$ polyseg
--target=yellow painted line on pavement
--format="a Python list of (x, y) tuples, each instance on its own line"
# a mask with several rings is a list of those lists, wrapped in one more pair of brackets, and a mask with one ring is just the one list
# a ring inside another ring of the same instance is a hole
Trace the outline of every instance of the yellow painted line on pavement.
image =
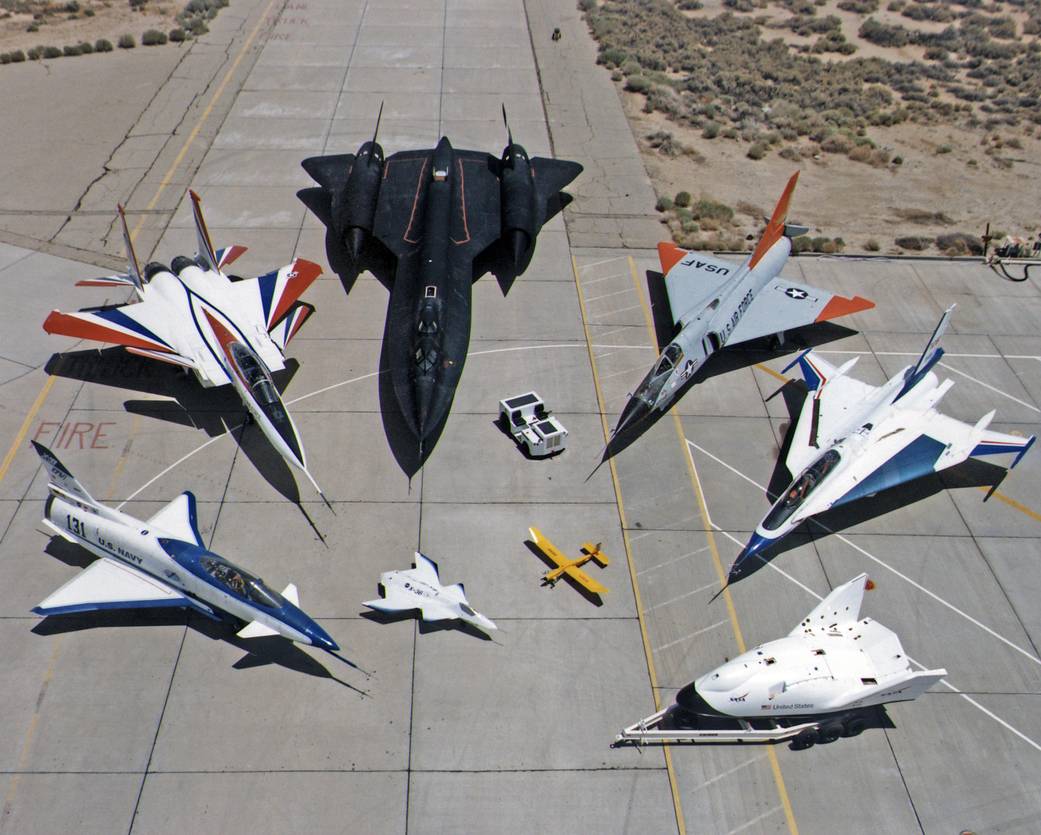
[[(62, 644), (63, 635), (59, 635), (54, 643), (47, 670), (43, 679), (31, 721), (19, 755), (17, 767), (18, 772), (24, 771), (28, 763), (33, 740), (40, 721), (40, 712), (46, 692), (54, 675)], [(10, 813), (10, 807), (17, 790), (20, 779), (20, 773), (14, 773), (11, 778), (0, 815), (0, 829)]]
[[(690, 481), (696, 497), (709, 548), (720, 585), (724, 587), (722, 594), (739, 652), (744, 653), (747, 649), (730, 591), (725, 586), (726, 578), (715, 537), (703, 489), (691, 455), (678, 413), (673, 406), (670, 412), (687, 464)], [(768, 746), (767, 755), (778, 794), (791, 835), (798, 835), (798, 827), (774, 747)], [(657, 344), (651, 310), (639, 284), (639, 277), (634, 257), (628, 256), (629, 267), (634, 289), (643, 308), (645, 320), (652, 344)]]
[[(197, 122), (160, 182), (156, 192), (143, 211), (148, 212), (156, 206), (160, 197), (172, 180), (174, 174), (218, 102), (238, 67), (266, 20), (276, 0), (270, 0), (257, 23), (251, 31)], [(135, 239), (145, 219), (144, 213), (139, 219), (131, 233), (131, 240)]]
[[(618, 509), (626, 556), (649, 677), (656, 711), (660, 710), (659, 689), (653, 655), (645, 620), (643, 606), (629, 538), (627, 521), (615, 463), (612, 457), (608, 462)], [(572, 254), (572, 265), (586, 342), (601, 419), (602, 432), (606, 443), (610, 437), (610, 430), (607, 422), (606, 407), (590, 336), (586, 307), (577, 260)], [(668, 746), (662, 746), (679, 835), (686, 835), (685, 821), (670, 750)]]
[[(992, 495), (1002, 502), (1026, 515), (1036, 521), (1041, 522), (1041, 514), (1035, 511), (1023, 504), (995, 490)], [(990, 488), (981, 485), (978, 489), (986, 493), (990, 491)]]
[(50, 392), (56, 379), (53, 375), (49, 375), (41, 390), (34, 401), (5, 457), (0, 465), (0, 483), (5, 478), (8, 471), (18, 450), (21, 446), (32, 423)]
[(759, 363), (754, 366), (764, 372), (785, 383), (791, 379), (760, 362)]

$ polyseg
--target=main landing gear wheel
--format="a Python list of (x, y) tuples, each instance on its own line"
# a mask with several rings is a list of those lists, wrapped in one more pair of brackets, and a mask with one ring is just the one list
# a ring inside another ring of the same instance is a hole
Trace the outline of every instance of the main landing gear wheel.
[(867, 723), (862, 717), (851, 717), (844, 722), (843, 733), (843, 737), (854, 737), (859, 735), (866, 729)]
[(844, 727), (842, 723), (838, 721), (831, 721), (822, 726), (818, 735), (818, 741), (823, 744), (829, 744), (835, 741), (843, 735)]
[(807, 728), (800, 732), (794, 739), (791, 746), (795, 750), (804, 750), (813, 746), (818, 740), (818, 730), (815, 728)]

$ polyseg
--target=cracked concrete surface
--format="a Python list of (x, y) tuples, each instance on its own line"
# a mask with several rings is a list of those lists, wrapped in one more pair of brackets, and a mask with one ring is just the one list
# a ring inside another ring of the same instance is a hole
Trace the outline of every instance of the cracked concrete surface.
[[(160, 238), (259, 53), (263, 38), (256, 40), (225, 84), (225, 78), (240, 46), (261, 15), (269, 14), (272, 26), (285, 1), (239, 0), (211, 22), (211, 31), (200, 39), (180, 44), (10, 66), (0, 90), (0, 109), (20, 115), (0, 125), (0, 136), (5, 156), (5, 186), (0, 201), (0, 241), (110, 266), (123, 260), (123, 243), (115, 222), (115, 204), (126, 204), (132, 227), (139, 225), (138, 255), (146, 260)], [(200, 131), (195, 127), (217, 93), (221, 95)], [(153, 206), (148, 206), (165, 177), (168, 185)], [(198, 131), (183, 158), (177, 159), (193, 131)]]

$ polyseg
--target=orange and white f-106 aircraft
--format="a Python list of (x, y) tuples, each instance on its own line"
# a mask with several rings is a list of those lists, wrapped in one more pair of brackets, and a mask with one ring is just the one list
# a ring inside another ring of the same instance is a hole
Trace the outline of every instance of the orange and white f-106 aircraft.
[(786, 223), (788, 208), (798, 177), (798, 171), (790, 178), (758, 244), (746, 262), (739, 265), (701, 253), (685, 251), (671, 242), (660, 243), (658, 247), (665, 287), (677, 333), (623, 408), (613, 435), (638, 424), (655, 412), (665, 412), (693, 375), (712, 354), (725, 346), (772, 335), (780, 335), (792, 329), (873, 308), (875, 303), (861, 297), (845, 298), (819, 288), (789, 281), (779, 277), (791, 250), (791, 238), (806, 233), (807, 228)]
[(552, 586), (565, 574), (592, 594), (600, 595), (608, 592), (607, 588), (582, 571), (580, 567), (591, 559), (603, 568), (609, 564), (609, 558), (600, 551), (601, 544), (584, 543), (581, 547), (583, 555), (575, 559), (570, 559), (563, 554), (537, 528), (529, 527), (529, 533), (536, 547), (557, 566), (543, 575), (543, 583)]

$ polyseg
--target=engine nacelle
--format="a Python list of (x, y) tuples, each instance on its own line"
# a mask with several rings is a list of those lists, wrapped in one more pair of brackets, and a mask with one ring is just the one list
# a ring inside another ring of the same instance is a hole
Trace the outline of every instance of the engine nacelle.
[(359, 149), (343, 190), (332, 195), (332, 214), (344, 243), (352, 259), (357, 261), (366, 238), (372, 234), (375, 215), (383, 173), (384, 156), (382, 147), (376, 141), (367, 141)]
[(514, 266), (518, 268), (534, 242), (537, 231), (535, 188), (532, 169), (526, 152), (522, 146), (511, 142), (504, 150), (501, 161), (501, 222), (502, 236), (508, 243)]

